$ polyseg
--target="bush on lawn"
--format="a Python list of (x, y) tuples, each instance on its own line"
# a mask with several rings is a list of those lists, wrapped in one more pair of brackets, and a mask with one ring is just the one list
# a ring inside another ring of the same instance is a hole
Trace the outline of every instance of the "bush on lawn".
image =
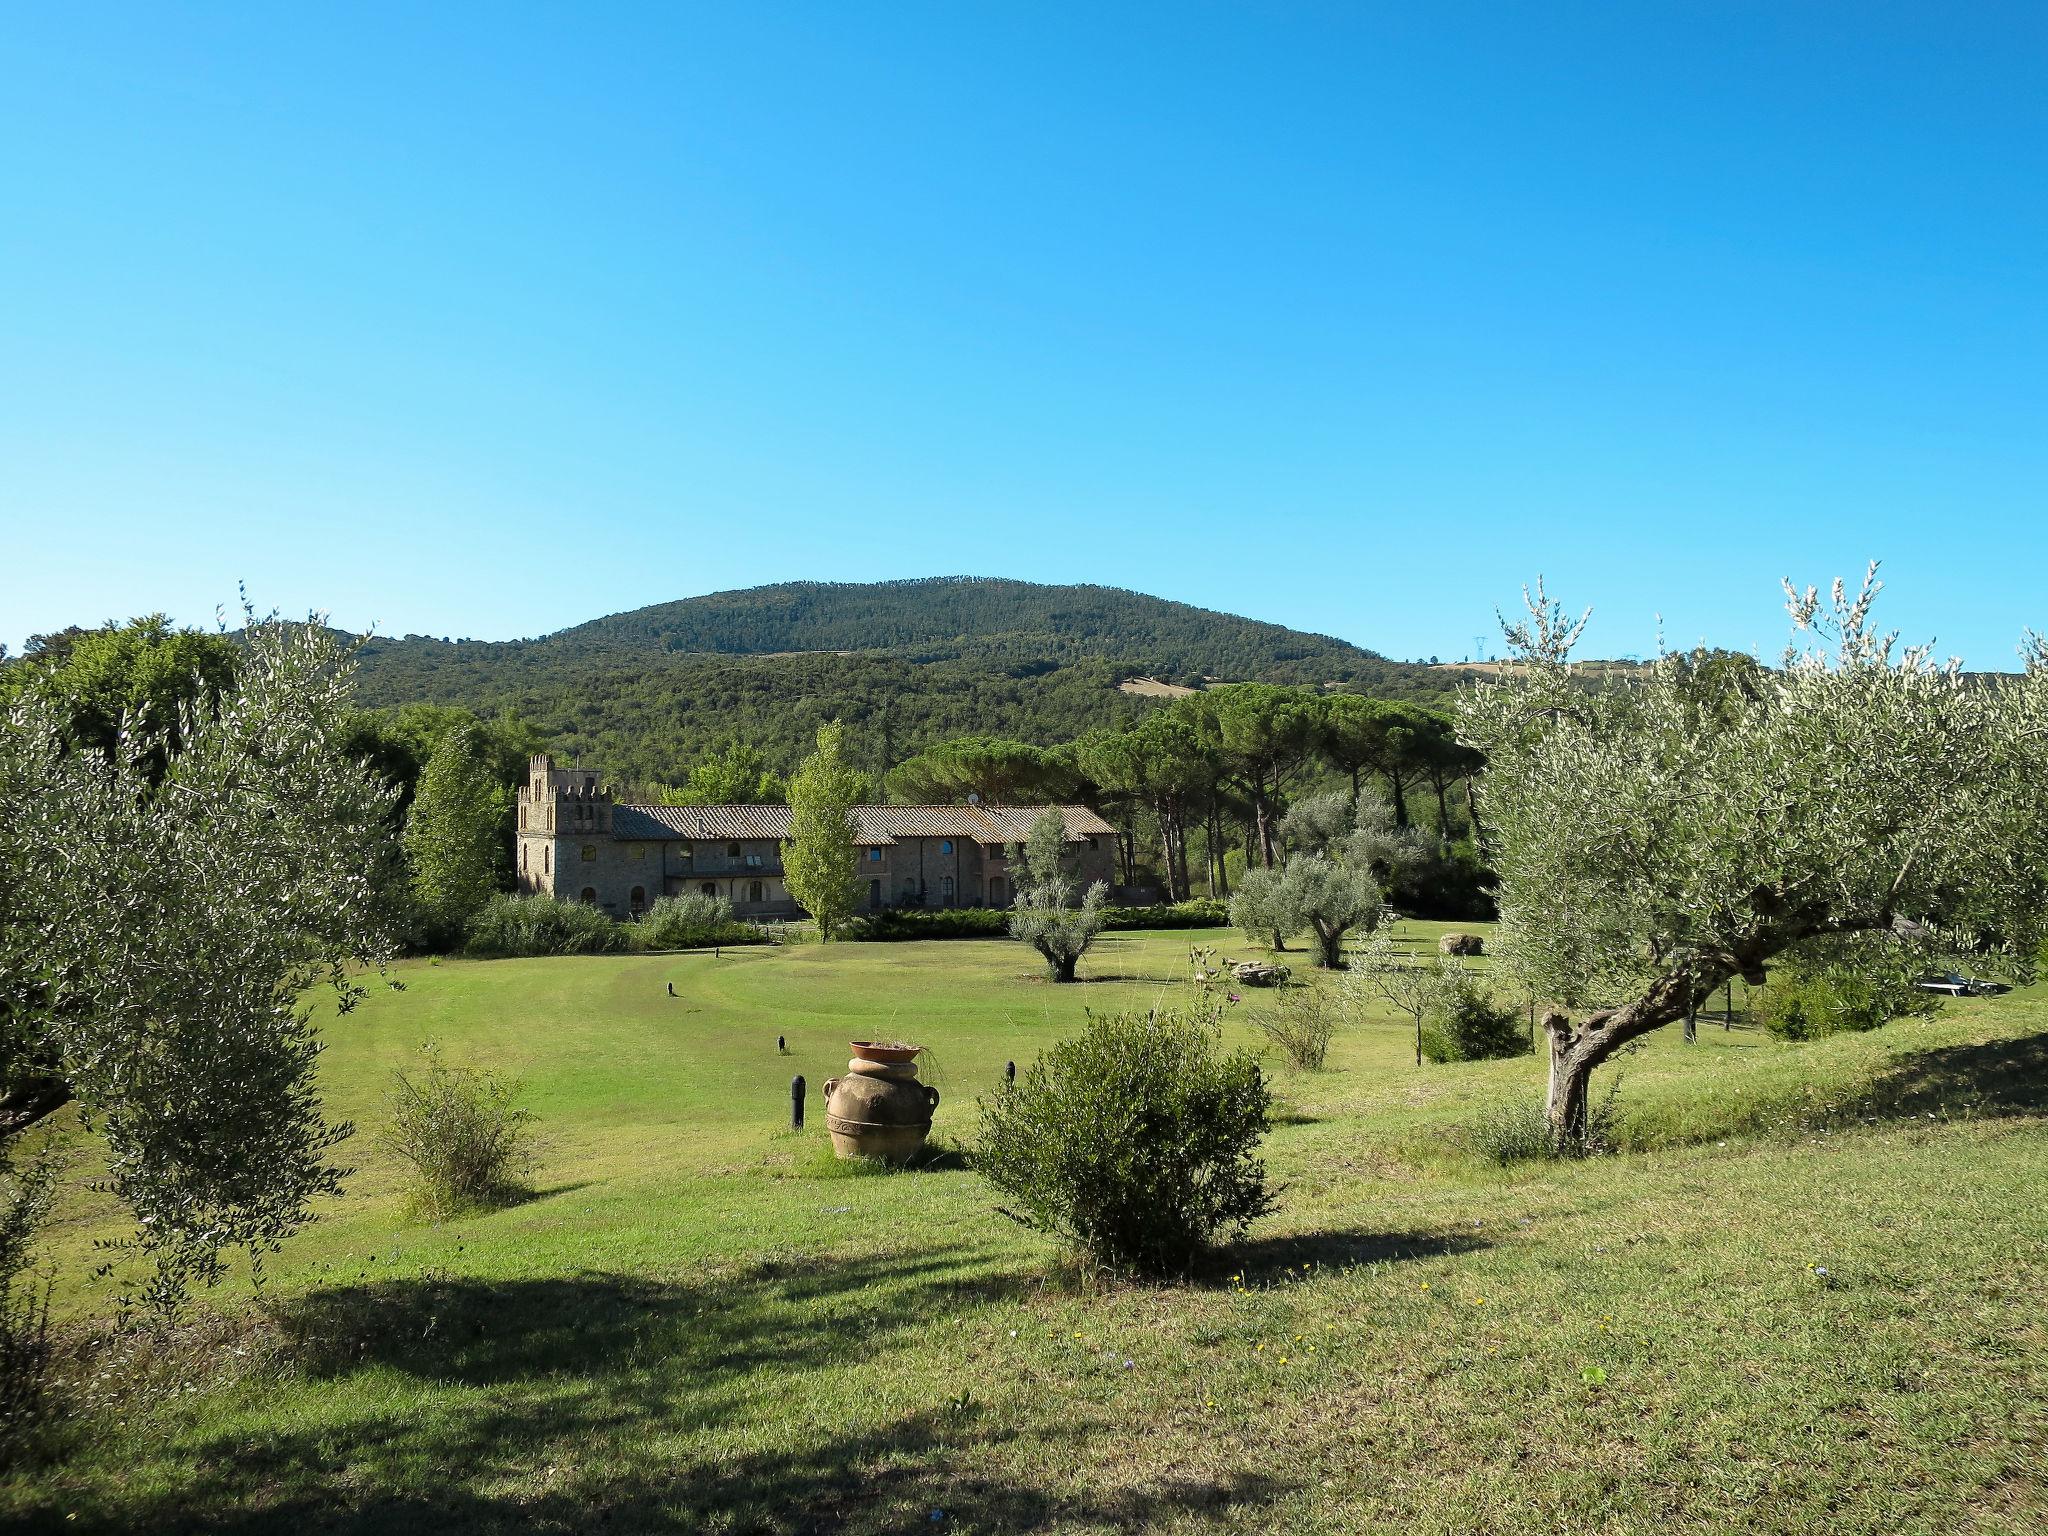
[(477, 958), (503, 958), (620, 952), (628, 947), (628, 931), (595, 906), (538, 895), (501, 895), (494, 897), (468, 921), (466, 953)]
[(430, 1049), (425, 1068), (416, 1074), (396, 1072), (390, 1100), (391, 1127), (387, 1138), (392, 1150), (414, 1170), (416, 1203), (424, 1213), (437, 1217), (506, 1203), (522, 1193), (519, 1181), (531, 1162), (527, 1128), (534, 1116), (513, 1106), (521, 1085), (490, 1071), (450, 1064)]
[(640, 950), (667, 950), (768, 942), (767, 936), (754, 926), (735, 920), (730, 901), (698, 892), (658, 899), (630, 929), (631, 946)]
[(1939, 1007), (1939, 998), (1916, 987), (1913, 975), (1875, 945), (1840, 942), (1810, 955), (1789, 955), (1771, 968), (1768, 981), (1753, 1004), (1755, 1015), (1769, 1033), (1788, 1040), (1809, 1040), (1836, 1033), (1869, 1031), (1901, 1017), (1933, 1014)]
[(1342, 1002), (1332, 991), (1310, 985), (1285, 990), (1272, 1011), (1254, 1016), (1252, 1022), (1299, 1068), (1310, 1071), (1323, 1071), (1329, 1045), (1343, 1017)]
[(1498, 999), (1478, 973), (1446, 965), (1421, 1020), (1422, 1053), (1430, 1060), (1441, 1063), (1503, 1058), (1526, 1054), (1532, 1049), (1523, 1015), (1512, 1003)]
[(1090, 1016), (1081, 1033), (1054, 1046), (980, 1107), (985, 1121), (972, 1163), (1018, 1207), (1004, 1214), (1070, 1241), (1093, 1263), (1109, 1270), (1161, 1275), (1184, 1273), (1207, 1248), (1237, 1233), (1272, 1206), (1256, 1148), (1267, 1127), (1269, 1094), (1253, 1052), (1222, 1052), (1219, 1011), (1213, 1007)]

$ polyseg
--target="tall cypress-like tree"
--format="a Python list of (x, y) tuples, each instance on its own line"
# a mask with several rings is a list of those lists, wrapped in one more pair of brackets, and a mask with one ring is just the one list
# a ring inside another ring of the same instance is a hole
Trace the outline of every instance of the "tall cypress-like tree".
[(500, 829), (503, 789), (496, 781), (483, 732), (473, 725), (452, 730), (436, 748), (423, 770), (404, 834), (404, 847), (416, 909), (427, 939), (437, 945), (457, 942), (464, 924), (497, 891), (506, 856)]
[(818, 923), (821, 938), (828, 941), (856, 908), (858, 871), (857, 823), (853, 811), (865, 779), (845, 758), (843, 725), (835, 720), (819, 728), (816, 749), (789, 780), (788, 793), (791, 810), (791, 838), (783, 853), (784, 879), (791, 895)]

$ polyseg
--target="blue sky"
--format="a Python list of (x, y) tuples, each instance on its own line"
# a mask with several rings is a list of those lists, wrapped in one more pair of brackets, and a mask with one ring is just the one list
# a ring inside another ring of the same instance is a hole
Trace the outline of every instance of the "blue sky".
[(646, 603), (766, 581), (966, 573), (1111, 583), (1337, 634), (1397, 656), (1463, 656), (1530, 576), (1597, 612), (1591, 648), (1614, 655), (1699, 639), (1775, 653), (1784, 636), (1777, 579), (1822, 580), (1885, 559), (1890, 621), (1985, 666), (2007, 665), (2022, 626), (2048, 627), (2048, 12), (2016, 5), (854, 5), (10, 8), (0, 54), (0, 638), (159, 608), (201, 622), (245, 580), (258, 603), (394, 632), (514, 638)]

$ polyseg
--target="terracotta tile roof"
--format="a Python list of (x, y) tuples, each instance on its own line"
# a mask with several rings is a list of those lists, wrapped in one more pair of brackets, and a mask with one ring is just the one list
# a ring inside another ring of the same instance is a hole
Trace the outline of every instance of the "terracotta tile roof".
[[(1022, 843), (1042, 808), (975, 805), (868, 805), (854, 807), (861, 846), (879, 846), (910, 837), (949, 837), (989, 844)], [(791, 824), (787, 805), (729, 805), (690, 807), (621, 805), (614, 808), (613, 836), (624, 840), (683, 839), (722, 840), (787, 839)], [(1088, 807), (1073, 805), (1061, 807), (1068, 842), (1095, 836), (1114, 836), (1115, 829)]]
[(620, 839), (688, 839), (717, 840), (786, 839), (790, 832), (790, 813), (787, 805), (730, 805), (679, 807), (651, 805), (620, 805), (613, 809), (613, 836)]

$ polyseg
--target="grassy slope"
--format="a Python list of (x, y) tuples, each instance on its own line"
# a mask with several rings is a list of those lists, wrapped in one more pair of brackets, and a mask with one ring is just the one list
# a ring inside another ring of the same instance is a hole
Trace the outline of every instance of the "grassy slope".
[[(409, 1224), (389, 1157), (365, 1134), (350, 1190), (276, 1265), (268, 1318), (224, 1326), (217, 1383), (90, 1440), (66, 1463), (0, 1484), (0, 1521), (84, 1529), (276, 1530), (909, 1529), (2019, 1531), (2048, 1524), (2042, 1287), (2048, 1276), (2045, 995), (1976, 1002), (1872, 1035), (1796, 1049), (1709, 1026), (1695, 1050), (1660, 1038), (1626, 1066), (1631, 1137), (1662, 1148), (1578, 1166), (1491, 1171), (1460, 1152), (1453, 1128), (1540, 1075), (1533, 1060), (1416, 1071), (1398, 1024), (1367, 1022), (1339, 1043), (1331, 1074), (1278, 1076), (1286, 1108), (1268, 1158), (1288, 1187), (1281, 1210), (1213, 1280), (1181, 1289), (1089, 1288), (1061, 1280), (1051, 1245), (991, 1215), (988, 1190), (966, 1171), (851, 1178), (780, 1128), (792, 1070), (820, 1085), (856, 1033), (909, 1034), (935, 1047), (943, 1131), (965, 1131), (975, 1090), (1073, 1025), (1085, 1007), (1124, 1006), (1177, 990), (1187, 935), (1106, 941), (1090, 969), (1133, 979), (1055, 990), (1002, 942), (829, 947), (726, 956), (407, 966), (406, 984), (335, 1027), (326, 1080), (332, 1107), (374, 1127), (386, 1074), (425, 1039), (525, 1074), (546, 1139), (539, 1200), (438, 1228)], [(75, 1257), (99, 1218), (80, 1205), (58, 1240)]]

